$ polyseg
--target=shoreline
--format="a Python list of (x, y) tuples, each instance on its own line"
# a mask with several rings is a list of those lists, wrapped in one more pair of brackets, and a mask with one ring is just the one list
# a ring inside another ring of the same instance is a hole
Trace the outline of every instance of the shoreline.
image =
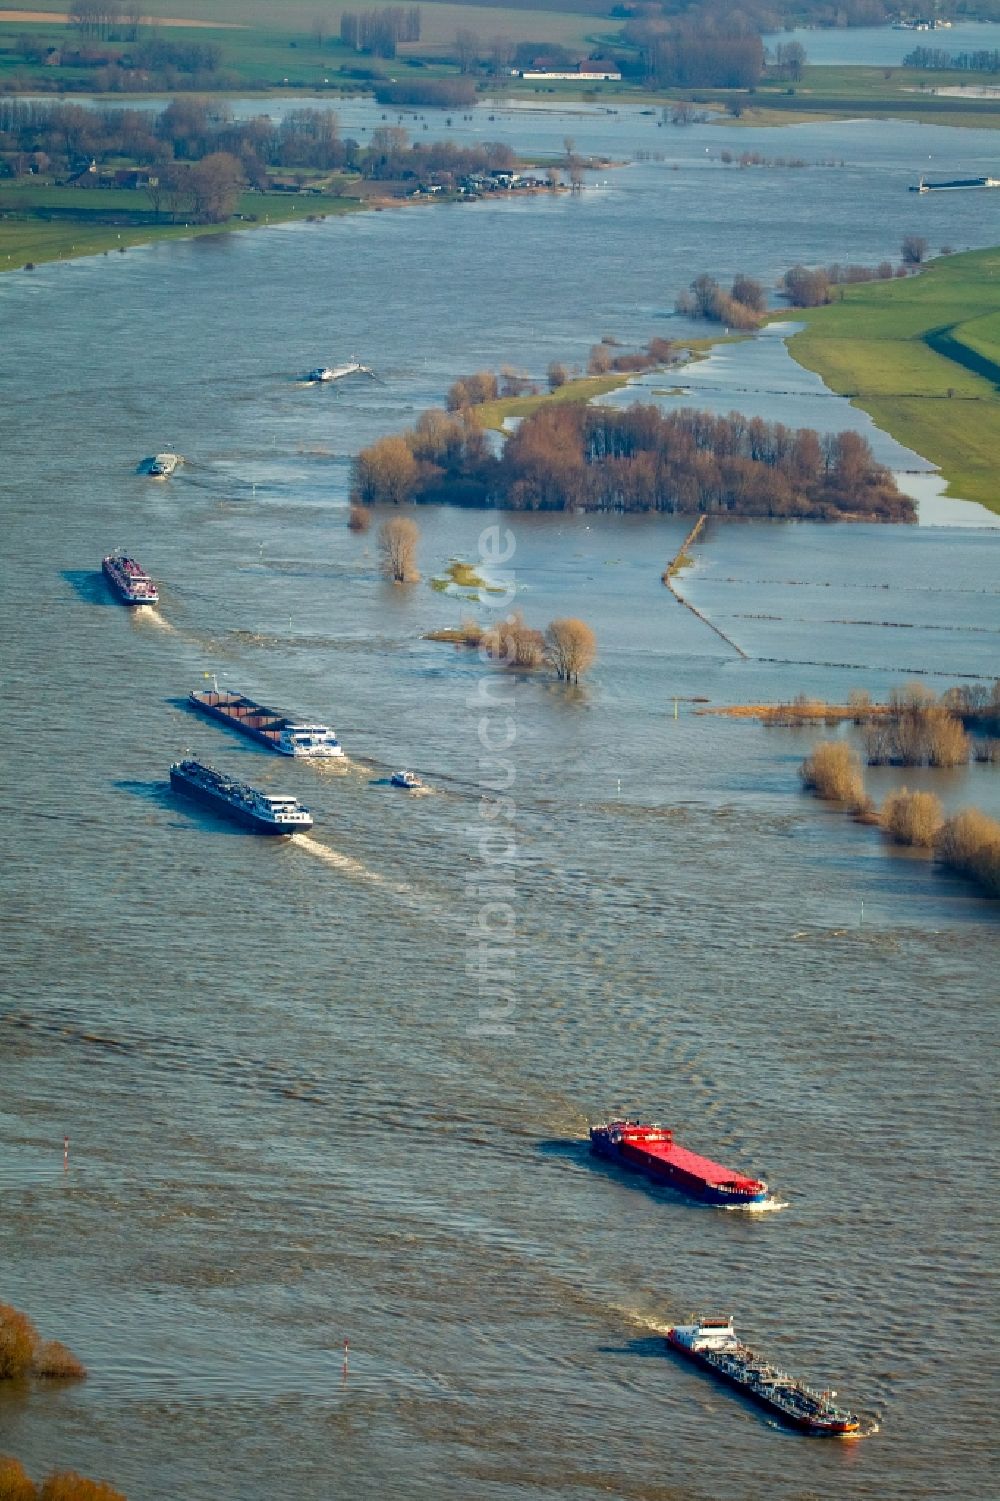
[[(244, 208), (266, 209), (262, 212), (242, 212), (219, 224), (131, 223), (114, 220), (114, 206), (109, 207), (107, 220), (90, 224), (85, 219), (55, 210), (48, 218), (41, 214), (12, 217), (17, 208), (4, 209), (5, 197), (16, 198), (17, 188), (0, 190), (0, 273), (33, 269), (42, 265), (79, 260), (173, 240), (185, 240), (208, 235), (269, 228), (279, 224), (320, 222), (358, 212), (381, 212), (420, 206), (477, 202), (483, 200), (453, 193), (404, 197), (374, 193), (369, 196), (291, 195), (275, 193), (243, 196)], [(552, 186), (512, 187), (504, 192), (502, 200), (568, 193), (573, 190), (566, 185)], [(38, 239), (19, 251), (16, 247), (18, 227), (38, 229)], [(119, 210), (124, 215), (131, 211), (124, 207)]]
[(906, 279), (843, 286), (837, 301), (821, 307), (777, 310), (766, 319), (769, 324), (792, 318), (803, 327), (785, 338), (786, 350), (799, 365), (820, 377), (829, 390), (865, 412), (881, 430), (932, 464), (946, 484), (942, 495), (1000, 513), (1000, 500), (996, 480), (996, 454), (1000, 447), (1000, 348), (991, 325), (1000, 321), (1000, 246), (935, 258)]

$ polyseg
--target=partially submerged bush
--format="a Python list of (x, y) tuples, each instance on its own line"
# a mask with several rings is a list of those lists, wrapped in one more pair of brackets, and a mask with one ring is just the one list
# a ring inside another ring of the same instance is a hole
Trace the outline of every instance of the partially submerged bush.
[(53, 1472), (37, 1487), (18, 1460), (0, 1454), (0, 1501), (126, 1501), (125, 1496), (106, 1482), (90, 1480), (74, 1471)]
[(908, 790), (905, 786), (886, 796), (881, 813), (881, 824), (886, 833), (899, 843), (922, 848), (932, 848), (943, 822), (943, 814), (940, 801), (933, 793)]
[(860, 762), (855, 751), (845, 741), (828, 741), (819, 743), (802, 764), (800, 773), (804, 786), (821, 798), (848, 803), (856, 807), (864, 806), (865, 795)]
[(989, 896), (1000, 897), (1000, 822), (976, 809), (966, 809), (946, 821), (941, 829), (936, 842), (937, 857), (943, 865), (976, 881)]
[(484, 634), (484, 628), (474, 619), (470, 617), (463, 620), (458, 630), (461, 640), (466, 644), (473, 647), (480, 645)]
[[(57, 1379), (79, 1378), (86, 1375), (85, 1368), (66, 1346), (57, 1341), (40, 1341), (33, 1323), (26, 1315), (9, 1305), (0, 1303), (0, 1379), (18, 1379), (33, 1375), (38, 1377)], [(0, 1501), (4, 1501), (4, 1493), (0, 1489)]]
[(44, 1480), (38, 1492), (38, 1501), (126, 1501), (125, 1495), (106, 1482), (91, 1480), (73, 1471), (55, 1472)]
[(371, 512), (367, 506), (356, 503), (352, 503), (349, 510), (348, 525), (352, 532), (361, 533), (366, 532), (371, 526)]
[(36, 1501), (37, 1492), (34, 1484), (19, 1461), (9, 1456), (0, 1455), (0, 1501)]
[(86, 1376), (86, 1368), (67, 1346), (56, 1340), (39, 1342), (32, 1365), (32, 1373), (38, 1377), (48, 1379), (78, 1379)]
[(544, 640), (541, 632), (526, 625), (520, 612), (514, 612), (510, 617), (483, 631), (479, 643), (481, 650), (493, 660), (509, 666), (523, 668), (534, 668), (540, 665), (544, 656)]
[(0, 1379), (17, 1379), (30, 1373), (37, 1342), (37, 1334), (31, 1320), (10, 1305), (0, 1303)]

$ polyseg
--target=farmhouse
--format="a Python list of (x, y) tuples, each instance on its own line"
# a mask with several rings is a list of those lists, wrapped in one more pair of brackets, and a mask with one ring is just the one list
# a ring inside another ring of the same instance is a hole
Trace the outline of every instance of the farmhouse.
[(575, 68), (563, 69), (549, 69), (542, 67), (521, 70), (517, 76), (529, 81), (534, 80), (545, 81), (549, 80), (598, 81), (620, 81), (622, 77), (621, 70), (613, 60), (589, 58), (581, 61)]

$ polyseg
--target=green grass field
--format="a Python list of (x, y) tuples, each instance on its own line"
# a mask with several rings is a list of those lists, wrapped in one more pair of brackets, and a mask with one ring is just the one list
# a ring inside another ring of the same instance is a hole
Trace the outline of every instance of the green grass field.
[(627, 374), (594, 375), (568, 381), (552, 393), (501, 398), (478, 405), (472, 410), (481, 427), (502, 431), (506, 418), (527, 416), (545, 405), (565, 403), (586, 402), (625, 386), (630, 378)]
[[(324, 77), (334, 84), (344, 68), (374, 65), (392, 75), (410, 70), (427, 77), (426, 58), (447, 52), (460, 29), (474, 32), (482, 39), (484, 52), (492, 37), (503, 36), (515, 41), (556, 42), (583, 50), (593, 47), (595, 37), (614, 35), (620, 25), (606, 18), (567, 11), (538, 11), (492, 6), (431, 3), (421, 4), (421, 42), (401, 46), (398, 59), (388, 62), (346, 50), (337, 43), (342, 12), (359, 10), (352, 0), (206, 0), (151, 0), (142, 7), (147, 17), (194, 21), (197, 26), (172, 25), (162, 33), (168, 40), (217, 44), (222, 49), (224, 70), (238, 74), (247, 86), (315, 88), (323, 86)], [(14, 74), (26, 82), (35, 77), (46, 88), (57, 79), (83, 91), (89, 87), (86, 70), (57, 70), (27, 64), (13, 50), (20, 33), (29, 33), (57, 46), (74, 33), (58, 18), (66, 8), (51, 0), (52, 21), (7, 19), (0, 21), (0, 82)], [(22, 11), (27, 15), (49, 12), (51, 6), (16, 0), (13, 5), (0, 3), (0, 11)], [(316, 32), (317, 18), (324, 23), (325, 34), (321, 39)]]
[(96, 189), (70, 189), (40, 184), (0, 183), (0, 270), (18, 270), (29, 264), (121, 250), (135, 245), (261, 226), (353, 212), (361, 207), (357, 200), (329, 196), (244, 193), (237, 206), (237, 216), (222, 225), (176, 225), (157, 221), (146, 193), (139, 191)]
[(842, 299), (826, 307), (794, 312), (807, 327), (789, 340), (789, 350), (799, 363), (820, 375), (829, 387), (869, 413), (879, 426), (940, 467), (949, 495), (974, 501), (1000, 512), (1000, 247), (941, 258), (912, 278), (844, 287)]

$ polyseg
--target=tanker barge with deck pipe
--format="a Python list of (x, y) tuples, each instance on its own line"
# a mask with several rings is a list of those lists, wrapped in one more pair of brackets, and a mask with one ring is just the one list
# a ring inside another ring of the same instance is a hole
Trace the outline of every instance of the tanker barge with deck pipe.
[(313, 828), (311, 813), (292, 795), (265, 793), (202, 763), (189, 759), (170, 765), (170, 782), (174, 790), (201, 802), (259, 834), (285, 836)]
[(670, 1348), (736, 1389), (775, 1415), (784, 1423), (812, 1437), (860, 1438), (877, 1431), (877, 1423), (863, 1423), (859, 1415), (834, 1404), (835, 1391), (818, 1392), (794, 1379), (756, 1354), (738, 1339), (731, 1318), (710, 1318), (691, 1325), (678, 1325), (667, 1331), (666, 1342)]

